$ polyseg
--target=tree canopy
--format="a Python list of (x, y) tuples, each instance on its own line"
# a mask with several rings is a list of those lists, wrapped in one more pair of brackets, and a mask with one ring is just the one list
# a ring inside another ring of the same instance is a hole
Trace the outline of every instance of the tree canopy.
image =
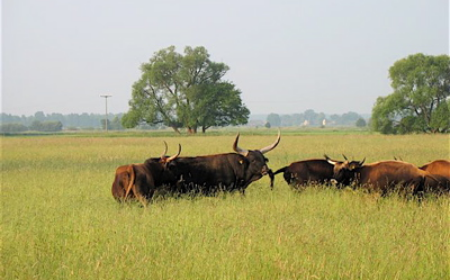
[(241, 92), (232, 82), (222, 80), (229, 68), (226, 64), (211, 61), (207, 50), (203, 47), (186, 47), (183, 54), (176, 53), (174, 45), (155, 53), (149, 62), (141, 65), (142, 74), (140, 79), (133, 84), (132, 97), (129, 103), (130, 107), (129, 111), (123, 116), (122, 121), (123, 126), (129, 128), (134, 127), (143, 122), (152, 125), (162, 124), (172, 128), (178, 133), (180, 128), (187, 128), (189, 132), (196, 133), (199, 127), (204, 133), (210, 126), (220, 126), (246, 124), (250, 113), (243, 103), (240, 97)]
[(379, 97), (374, 106), (372, 112), (372, 127), (377, 131), (388, 134), (419, 132), (444, 133), (450, 131), (450, 113), (449, 109), (450, 105), (450, 59), (449, 55), (430, 56), (419, 53), (397, 61), (389, 68), (389, 74), (394, 92), (386, 97)]

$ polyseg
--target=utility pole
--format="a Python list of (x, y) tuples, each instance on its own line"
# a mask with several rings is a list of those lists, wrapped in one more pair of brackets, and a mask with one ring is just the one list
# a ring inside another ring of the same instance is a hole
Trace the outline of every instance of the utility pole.
[(105, 129), (107, 133), (108, 131), (108, 112), (107, 99), (110, 97), (112, 97), (112, 95), (100, 95), (100, 97), (105, 98), (105, 111), (106, 109), (105, 114)]

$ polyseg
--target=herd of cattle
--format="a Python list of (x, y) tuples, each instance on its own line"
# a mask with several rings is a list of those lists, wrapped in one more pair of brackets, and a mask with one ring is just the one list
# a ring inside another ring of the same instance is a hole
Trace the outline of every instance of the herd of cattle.
[(180, 144), (177, 155), (167, 156), (167, 145), (164, 141), (165, 149), (161, 156), (147, 159), (144, 163), (124, 165), (117, 168), (112, 188), (112, 193), (115, 199), (120, 202), (130, 199), (137, 199), (145, 205), (152, 198), (156, 191), (164, 190), (174, 194), (198, 194), (213, 195), (219, 191), (229, 192), (240, 191), (243, 195), (248, 186), (265, 175), (269, 175), (272, 187), (276, 174), (283, 173), (285, 179), (288, 184), (297, 189), (301, 189), (311, 184), (331, 184), (339, 187), (346, 186), (357, 187), (379, 192), (383, 195), (394, 189), (408, 190), (414, 195), (422, 195), (427, 192), (442, 194), (450, 193), (450, 160), (437, 160), (419, 167), (403, 161), (394, 160), (364, 164), (365, 160), (359, 161), (350, 161), (344, 156), (345, 161), (339, 161), (332, 159), (325, 155), (323, 159), (313, 159), (294, 162), (274, 172), (267, 165), (268, 160), (264, 155), (277, 147), (281, 139), (279, 131), (277, 138), (271, 145), (257, 150), (247, 150), (238, 146), (239, 134), (237, 135), (233, 145), (234, 153), (230, 153), (189, 157), (180, 157), (181, 149)]

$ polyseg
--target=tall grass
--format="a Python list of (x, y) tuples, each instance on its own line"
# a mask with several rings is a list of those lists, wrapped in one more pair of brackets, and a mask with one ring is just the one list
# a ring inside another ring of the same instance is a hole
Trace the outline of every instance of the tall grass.
[[(291, 191), (281, 177), (277, 176), (274, 191), (269, 190), (269, 178), (263, 178), (250, 186), (244, 198), (238, 194), (225, 194), (214, 197), (156, 199), (147, 209), (136, 203), (121, 205), (113, 200), (110, 190), (115, 168), (122, 164), (144, 161), (147, 157), (160, 155), (163, 150), (162, 139), (169, 143), (169, 153), (174, 153), (179, 142), (183, 145), (182, 156), (230, 152), (234, 135), (204, 137), (75, 137), (71, 136), (2, 138), (2, 231), (1, 279), (261, 279), (444, 279), (450, 275), (449, 250), (450, 231), (449, 198), (445, 197), (426, 200), (421, 204), (394, 196), (383, 199), (359, 192), (321, 188), (309, 188), (301, 193)], [(275, 170), (293, 161), (321, 156), (325, 153), (339, 159), (342, 153), (357, 159), (367, 158), (367, 162), (399, 157), (419, 165), (436, 158), (449, 158), (449, 137), (440, 135), (383, 136), (379, 135), (308, 135), (304, 136), (283, 136), (279, 147), (267, 154), (270, 167)], [(246, 148), (261, 148), (276, 139), (273, 135), (244, 135), (239, 144)]]

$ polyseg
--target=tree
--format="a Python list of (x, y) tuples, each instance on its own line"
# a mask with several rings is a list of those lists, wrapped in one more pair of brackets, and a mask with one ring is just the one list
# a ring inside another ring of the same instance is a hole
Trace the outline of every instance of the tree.
[(35, 120), (40, 121), (44, 121), (46, 118), (45, 114), (43, 113), (45, 112), (39, 111), (37, 112), (36, 112), (34, 116)]
[(374, 106), (372, 112), (372, 128), (382, 133), (439, 132), (448, 132), (450, 129), (449, 121), (450, 116), (448, 103), (450, 95), (450, 59), (449, 55), (430, 56), (419, 54), (409, 56), (394, 63), (389, 70), (389, 74), (394, 92), (386, 97), (379, 97)]
[(367, 125), (366, 121), (362, 118), (360, 117), (356, 122), (356, 124), (355, 122), (356, 127), (365, 127)]
[(44, 121), (34, 120), (30, 127), (30, 130), (45, 132), (54, 132), (61, 131), (63, 126), (61, 122), (59, 121)]
[(357, 120), (361, 118), (362, 117), (358, 114), (350, 111), (351, 112), (343, 113), (340, 119), (342, 125), (354, 125)]
[(198, 86), (198, 87), (191, 96), (191, 103), (197, 104), (190, 112), (192, 118), (197, 123), (192, 125), (201, 127), (203, 133), (212, 126), (221, 126), (245, 124), (247, 122), (250, 112), (243, 104), (240, 97), (241, 91), (235, 88), (235, 85), (229, 82), (220, 82), (213, 85)]
[(28, 130), (28, 129), (25, 125), (18, 123), (7, 123), (9, 124), (4, 124), (0, 125), (0, 132), (6, 134), (10, 134), (23, 132)]
[(281, 115), (280, 118), (281, 122), (281, 126), (285, 127), (292, 126), (293, 124), (293, 119), (292, 115)]
[(108, 127), (112, 130), (122, 130), (123, 128), (119, 117), (117, 116), (115, 116), (110, 123), (109, 121), (108, 123)]
[(211, 61), (207, 50), (203, 47), (192, 48), (187, 46), (184, 50), (184, 55), (176, 53), (174, 45), (155, 53), (148, 63), (142, 64), (141, 68), (142, 74), (140, 79), (133, 84), (132, 97), (129, 103), (131, 109), (122, 117), (122, 126), (129, 128), (134, 127), (142, 123), (153, 125), (162, 124), (172, 128), (179, 133), (179, 128), (186, 127), (190, 133), (196, 133), (199, 126), (204, 133), (210, 126), (222, 126), (243, 124), (247, 123), (250, 112), (244, 105), (240, 97), (241, 92), (232, 83), (222, 80), (229, 68), (226, 64)]
[(435, 131), (443, 133), (450, 131), (450, 109), (449, 111), (450, 103), (450, 99), (446, 102), (441, 102), (438, 106), (433, 112), (431, 116), (430, 127)]
[(266, 121), (267, 122), (271, 124), (271, 126), (279, 127), (281, 124), (281, 119), (279, 115), (274, 113), (272, 113), (268, 115)]

